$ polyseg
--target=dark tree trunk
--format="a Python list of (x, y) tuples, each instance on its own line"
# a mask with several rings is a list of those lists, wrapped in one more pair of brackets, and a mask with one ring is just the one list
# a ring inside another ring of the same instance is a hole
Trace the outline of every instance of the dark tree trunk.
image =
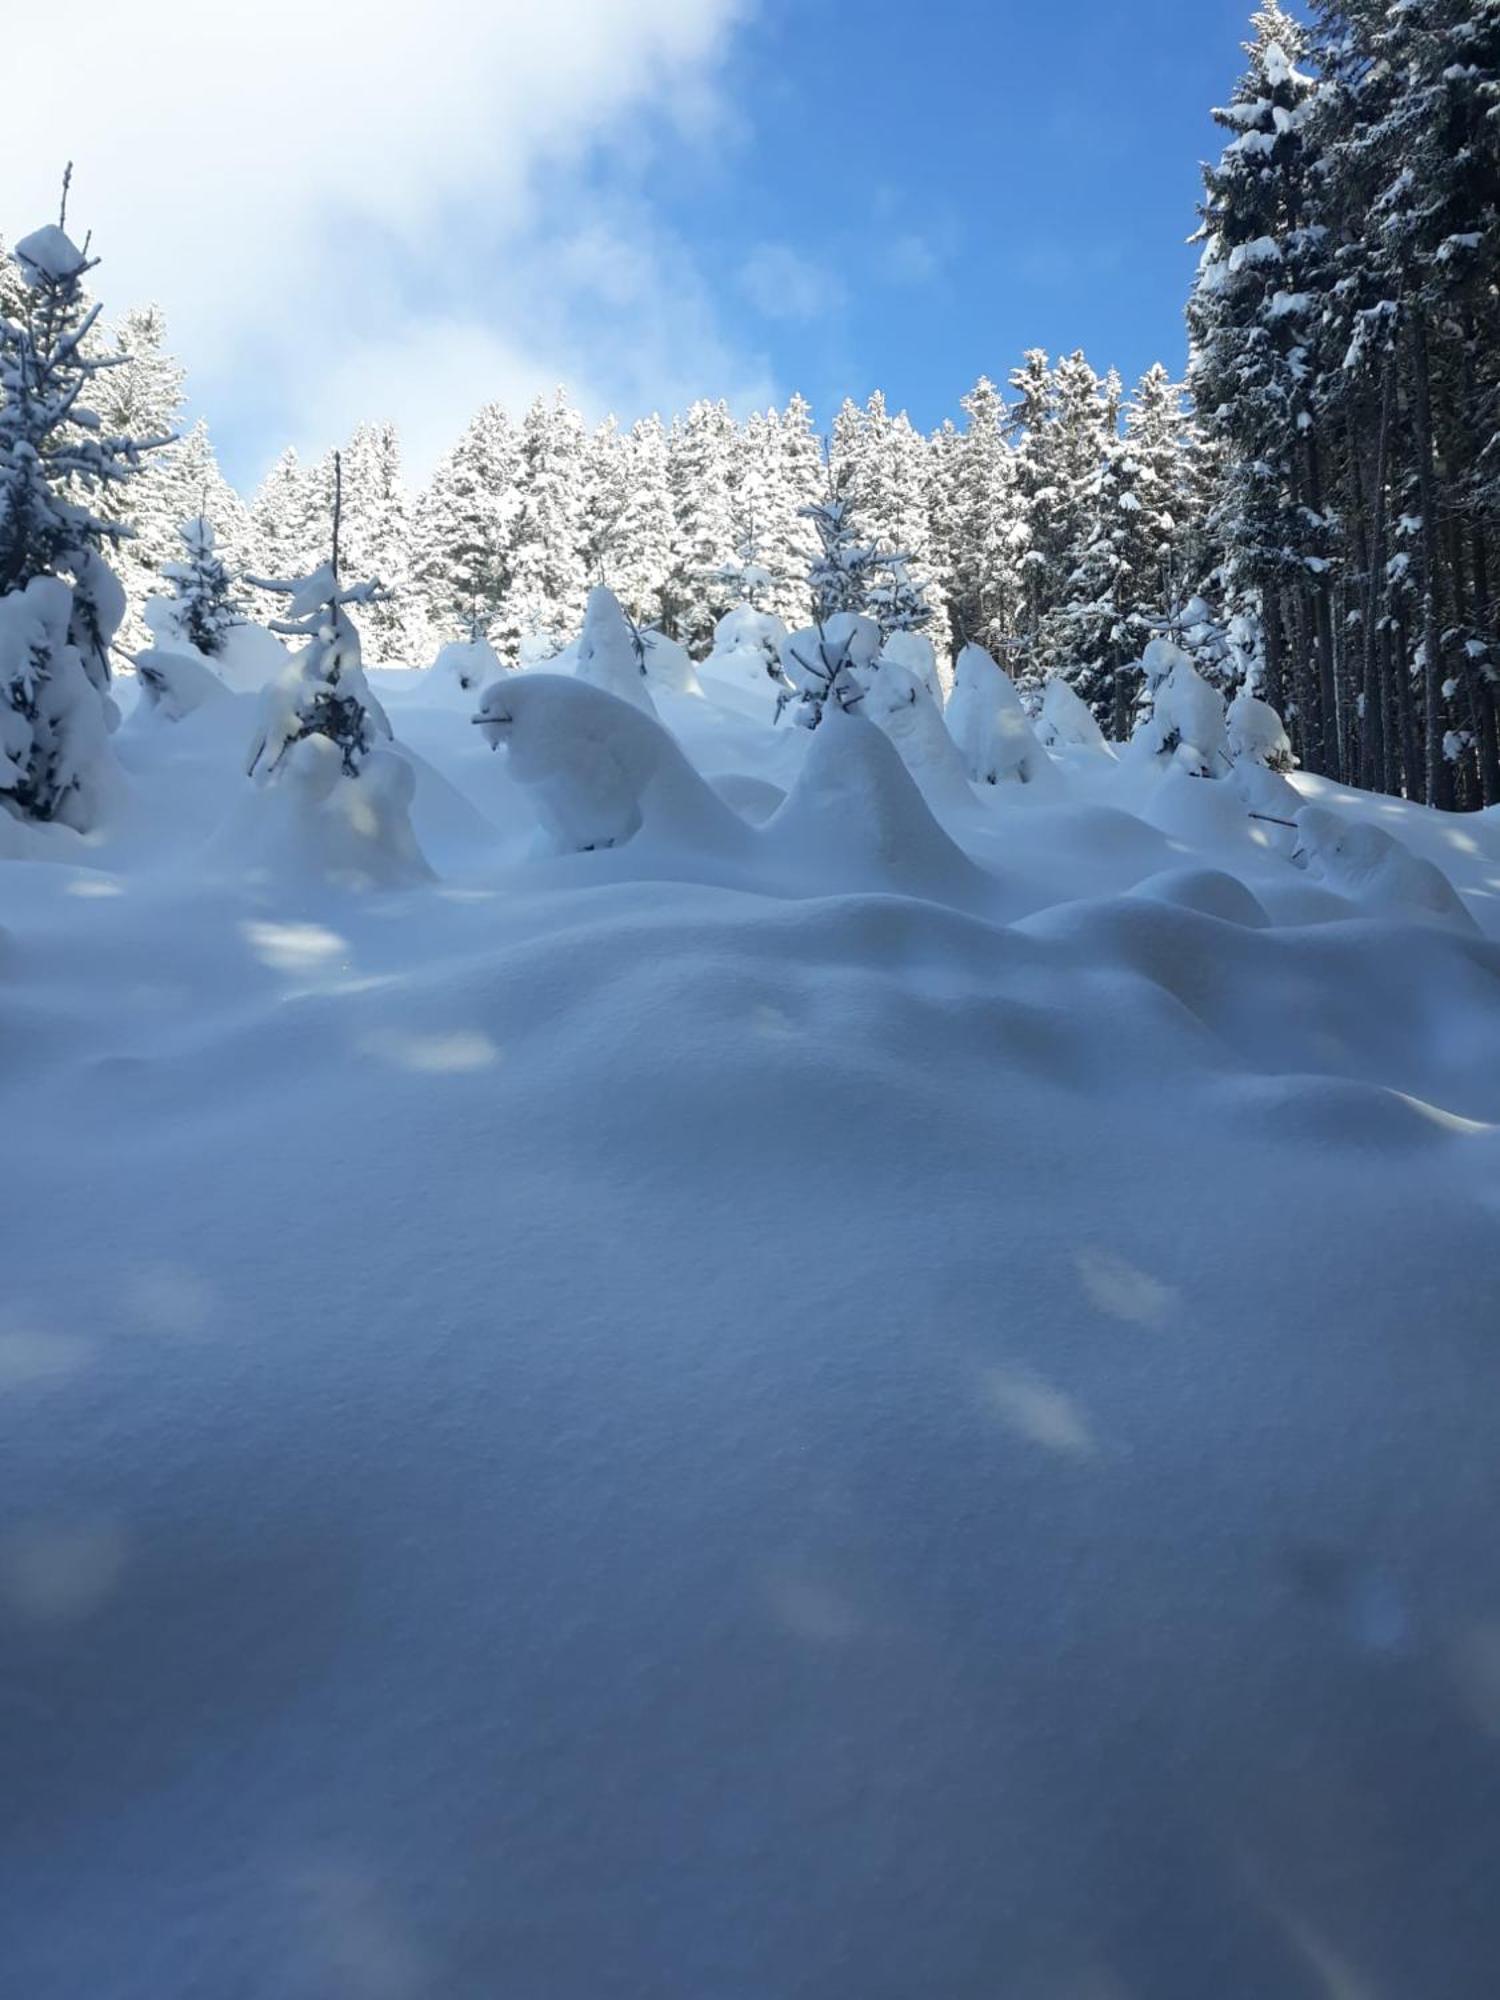
[(1413, 416), (1422, 520), (1423, 578), (1422, 622), (1423, 638), (1423, 703), (1426, 804), (1451, 811), (1453, 802), (1452, 771), (1445, 754), (1447, 723), (1442, 652), (1442, 586), (1436, 469), (1434, 459), (1430, 370), (1424, 311), (1419, 304), (1412, 305), (1410, 318), (1413, 383)]

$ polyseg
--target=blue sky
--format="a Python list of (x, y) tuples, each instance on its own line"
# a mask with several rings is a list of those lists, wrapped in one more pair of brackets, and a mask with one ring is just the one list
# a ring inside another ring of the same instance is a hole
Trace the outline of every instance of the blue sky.
[(1133, 378), (1158, 357), (1177, 370), (1186, 358), (1181, 306), (1197, 254), (1189, 246), (1202, 157), (1222, 143), (1208, 115), (1238, 74), (1248, 0), (1066, 0), (1063, 5), (872, 0), (857, 10), (836, 0), (772, 0), (742, 37), (755, 129), (743, 160), (675, 202), (680, 226), (711, 249), (720, 284), (730, 284), (743, 243), (767, 239), (789, 245), (827, 276), (824, 310), (762, 326), (778, 379), (798, 382), (817, 404), (880, 387), (926, 428), (941, 420), (981, 371), (1001, 380), (1028, 346), (1085, 351)]
[[(25, 93), (0, 126), (0, 231), (12, 239), (52, 210), (62, 149), (76, 159), (73, 218), (93, 228), (106, 307), (155, 299), (231, 476), (253, 484), (285, 442), (321, 452), (363, 418), (398, 421), (419, 477), (484, 399), (518, 407), (563, 380), (591, 416), (677, 410), (695, 395), (725, 395), (740, 411), (801, 388), (825, 422), (841, 397), (880, 388), (925, 427), (939, 422), (982, 371), (1003, 380), (1027, 346), (1084, 350), (1131, 378), (1157, 357), (1180, 368), (1199, 160), (1220, 143), (1207, 114), (1237, 76), (1251, 0), (988, 0), (923, 0), (545, 0), (272, 0), (205, 12), (197, 0), (76, 0), (65, 131), (47, 94)], [(51, 60), (48, 24), (30, 9), (10, 52), (22, 67)], [(151, 85), (149, 116), (131, 92)]]

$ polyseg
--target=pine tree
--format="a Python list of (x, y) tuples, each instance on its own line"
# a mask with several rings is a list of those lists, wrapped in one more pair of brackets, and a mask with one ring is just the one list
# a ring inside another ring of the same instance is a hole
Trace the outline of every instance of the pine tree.
[(325, 739), (336, 747), (344, 775), (355, 777), (381, 737), (390, 737), (390, 726), (365, 682), (359, 633), (350, 614), (352, 607), (372, 605), (381, 596), (378, 580), (347, 584), (341, 580), (340, 551), (342, 489), (341, 454), (333, 454), (331, 554), (329, 560), (298, 579), (250, 578), (260, 589), (288, 600), (288, 615), (272, 622), (272, 631), (307, 642), (295, 661), (297, 672), (272, 686), (247, 762), (248, 774), (263, 781), (276, 777), (292, 747), (312, 736)]
[(89, 348), (99, 309), (85, 298), (84, 279), (96, 264), (65, 232), (68, 180), (65, 176), (61, 220), (26, 237), (13, 252), (23, 293), (8, 289), (21, 314), (0, 320), (0, 802), (24, 818), (86, 824), (96, 807), (96, 777), (114, 712), (108, 697), (110, 648), (124, 610), (124, 594), (104, 558), (127, 531), (91, 505), (95, 499), (124, 500), (148, 453), (164, 440), (107, 432), (89, 403), (112, 361)]
[(999, 651), (1014, 631), (1025, 530), (1018, 516), (1014, 459), (1004, 435), (1006, 412), (998, 390), (983, 376), (960, 403), (968, 422), (961, 434), (948, 425), (934, 441), (934, 491), (931, 510), (937, 533), (940, 584), (947, 600), (954, 653), (971, 641)]
[(1082, 511), (1089, 537), (1068, 585), (1066, 612), (1074, 627), (1069, 659), (1057, 663), (1068, 682), (1089, 705), (1103, 728), (1121, 742), (1129, 736), (1141, 687), (1139, 661), (1151, 639), (1183, 620), (1200, 579), (1189, 576), (1192, 500), (1181, 392), (1158, 363), (1140, 380), (1125, 410), (1123, 434), (1104, 435), (1096, 476)]
[(509, 585), (510, 535), (519, 497), (520, 442), (514, 426), (500, 404), (484, 405), (440, 463), (416, 507), (412, 533), (411, 579), (435, 641), (455, 640), (488, 630), (498, 621)]
[[(1201, 235), (1206, 247), (1189, 307), (1192, 354), (1189, 380), (1199, 422), (1222, 446), (1223, 487), (1217, 503), (1215, 528), (1226, 549), (1229, 584), (1254, 593), (1263, 627), (1266, 693), (1271, 705), (1294, 712), (1301, 755), (1316, 770), (1335, 770), (1338, 756), (1329, 524), (1323, 508), (1323, 467), (1317, 434), (1317, 336), (1322, 298), (1329, 282), (1328, 237), (1315, 209), (1319, 172), (1313, 79), (1299, 66), (1307, 54), (1304, 30), (1271, 0), (1253, 17), (1248, 69), (1217, 119), (1232, 135), (1218, 164), (1206, 169)], [(1296, 702), (1285, 701), (1289, 676)]]
[(1048, 420), (1027, 442), (1032, 476), (1024, 573), (1031, 616), (1031, 652), (1022, 662), (1016, 683), (1024, 691), (1037, 690), (1053, 673), (1071, 679), (1076, 670), (1080, 615), (1091, 616), (1093, 608), (1080, 566), (1098, 534), (1106, 481), (1117, 483), (1121, 475), (1115, 437), (1119, 390), (1117, 378), (1099, 379), (1081, 351), (1061, 359), (1052, 371)]
[(815, 621), (820, 627), (840, 613), (866, 614), (883, 564), (879, 552), (864, 538), (845, 488), (846, 475), (835, 474), (826, 496), (803, 510), (820, 545), (807, 574)]
[(714, 627), (731, 601), (723, 575), (736, 558), (733, 486), (736, 455), (735, 425), (726, 404), (699, 400), (672, 427), (668, 440), (669, 471), (676, 519), (674, 565), (670, 583), (674, 612), (674, 635), (694, 653), (705, 653), (711, 645)]
[[(289, 447), (281, 453), (255, 495), (250, 507), (250, 565), (257, 574), (280, 579), (302, 576), (319, 566), (319, 552), (327, 516), (321, 500), (321, 475), (318, 468), (304, 469), (295, 447)], [(271, 615), (270, 603), (257, 605), (257, 615)]]
[(583, 484), (585, 437), (583, 422), (559, 387), (550, 403), (539, 396), (529, 408), (521, 433), (516, 506), (509, 525), (506, 592), (496, 627), (496, 643), (503, 656), (519, 659), (523, 643), (539, 639), (559, 644), (581, 624), (587, 591), (583, 552)]
[(342, 500), (341, 547), (344, 566), (351, 574), (378, 578), (382, 589), (368, 604), (366, 642), (376, 662), (415, 664), (428, 660), (432, 649), (425, 613), (413, 590), (411, 507), (402, 476), (399, 437), (393, 424), (358, 426), (341, 455)]
[(770, 425), (773, 442), (773, 472), (768, 486), (766, 523), (759, 539), (761, 563), (774, 580), (768, 607), (794, 629), (805, 622), (811, 611), (806, 579), (818, 545), (805, 510), (819, 499), (827, 485), (827, 470), (808, 402), (795, 393)]
[(613, 414), (586, 437), (583, 461), (580, 532), (580, 552), (586, 577), (591, 586), (608, 585), (613, 576), (620, 545), (622, 519), (627, 507), (628, 457)]
[(609, 568), (616, 595), (637, 626), (666, 628), (674, 621), (675, 609), (669, 596), (669, 580), (673, 567), (675, 520), (669, 474), (667, 435), (659, 417), (653, 415), (635, 424), (624, 440), (624, 502), (616, 525)]
[(178, 560), (164, 565), (163, 574), (172, 587), (163, 636), (188, 643), (208, 658), (217, 658), (223, 651), (229, 633), (244, 620), (243, 607), (234, 590), (233, 579), (217, 548), (214, 527), (207, 517), (198, 515), (180, 525), (179, 537), (183, 553)]

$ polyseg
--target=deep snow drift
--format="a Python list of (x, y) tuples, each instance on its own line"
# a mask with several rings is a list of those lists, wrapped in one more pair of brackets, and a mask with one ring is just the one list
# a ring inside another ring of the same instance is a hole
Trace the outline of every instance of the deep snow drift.
[(170, 666), (115, 739), (128, 781), (106, 834), (21, 834), (0, 866), (0, 1111), (11, 1166), (0, 1320), (0, 1918), (5, 1990), (29, 2000), (331, 2000), (916, 2000), (1490, 1999), (1500, 1958), (1500, 1541), (1500, 822), (1445, 817), (1247, 763), (1195, 778), (1170, 744), (1118, 761), (1055, 705), (1039, 738), (975, 661), (958, 677), (962, 743), (950, 757), (930, 692), (911, 671), (812, 732), (771, 723), (775, 688), (745, 631), (715, 666), (611, 693), (627, 659), (603, 622), (562, 726), (539, 673), (504, 681), (480, 730), (465, 673), (370, 673), (395, 735), (374, 793), (328, 772), (264, 793), (241, 776), (257, 698), (228, 690), (195, 704)]

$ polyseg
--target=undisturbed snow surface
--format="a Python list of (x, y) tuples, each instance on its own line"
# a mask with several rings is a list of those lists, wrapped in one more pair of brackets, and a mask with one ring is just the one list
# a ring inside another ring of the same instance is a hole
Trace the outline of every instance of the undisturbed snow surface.
[(1500, 1954), (1493, 1865), (1500, 1831), (1500, 830), (1300, 780), (1263, 798), (1388, 832), (1463, 897), (1407, 900), (1405, 863), (1352, 868), (1329, 833), (1252, 821), (1233, 786), (1063, 749), (1048, 784), (928, 790), (947, 828), (910, 824), (871, 723), (839, 717), (812, 737), (658, 688), (655, 707), (753, 833), (720, 839), (712, 808), (675, 778), (671, 814), (609, 852), (540, 856), (534, 802), (482, 740), (457, 679), (372, 675), (416, 765), (414, 831), (436, 879), (364, 894), (317, 881), (245, 812), (246, 697), (126, 723), (129, 801), (110, 836), (0, 863), (0, 1121), (10, 1165), (0, 1312), (0, 1985), (25, 2000), (467, 2000), (1299, 2000), (1491, 2000)]

